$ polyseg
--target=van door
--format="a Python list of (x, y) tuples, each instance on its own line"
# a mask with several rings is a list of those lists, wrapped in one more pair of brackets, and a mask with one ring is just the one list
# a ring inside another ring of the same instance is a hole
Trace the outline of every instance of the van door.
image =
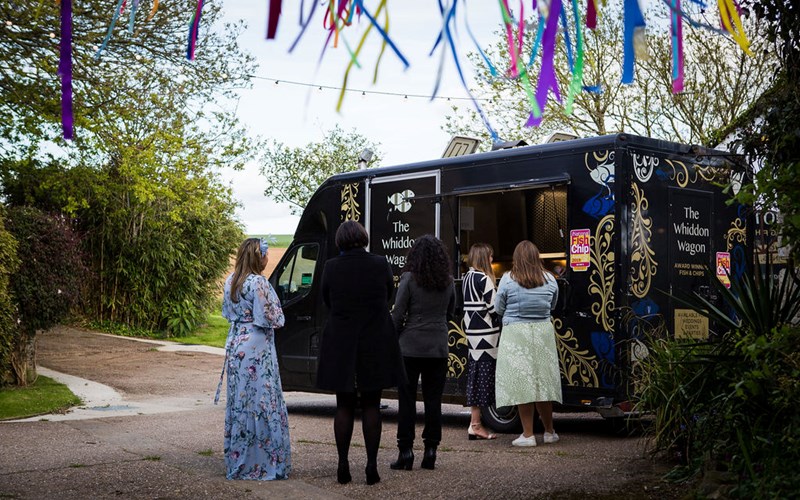
[(370, 235), (370, 252), (386, 257), (392, 268), (397, 283), (405, 263), (405, 258), (415, 238), (427, 234), (440, 235), (439, 219), (440, 206), (436, 197), (440, 192), (440, 171), (436, 170), (370, 179), (368, 185), (366, 229)]
[(285, 318), (285, 327), (276, 331), (275, 339), (283, 386), (287, 390), (311, 388), (315, 382), (317, 348), (314, 347), (319, 341), (319, 314), (317, 297), (321, 275), (317, 276), (320, 264), (319, 260), (321, 244), (317, 242), (295, 242), (287, 251), (272, 275), (272, 283), (281, 302)]

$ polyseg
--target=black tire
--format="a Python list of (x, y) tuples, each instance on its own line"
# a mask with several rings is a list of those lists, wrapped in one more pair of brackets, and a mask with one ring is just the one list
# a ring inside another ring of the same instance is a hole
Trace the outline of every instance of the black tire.
[(521, 432), (521, 424), (518, 412), (516, 406), (509, 406), (497, 408), (494, 406), (481, 408), (481, 415), (484, 426), (488, 427), (494, 431), (501, 433), (517, 433)]

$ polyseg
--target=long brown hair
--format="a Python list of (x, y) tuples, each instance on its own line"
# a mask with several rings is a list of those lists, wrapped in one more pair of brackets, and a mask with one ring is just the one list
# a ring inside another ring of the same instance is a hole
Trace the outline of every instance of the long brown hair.
[(479, 271), (484, 273), (489, 279), (492, 286), (495, 286), (496, 277), (494, 274), (491, 264), (491, 259), (493, 255), (493, 248), (488, 243), (475, 243), (470, 248), (467, 258), (467, 262), (468, 266), (472, 267)]
[(523, 240), (516, 245), (513, 255), (513, 260), (511, 274), (515, 281), (525, 288), (534, 288), (544, 285), (546, 280), (545, 273), (549, 274), (545, 269), (538, 249), (535, 244), (527, 240)]
[(247, 238), (240, 246), (237, 253), (234, 271), (231, 282), (231, 300), (235, 303), (239, 302), (240, 295), (242, 286), (246, 278), (251, 274), (261, 274), (265, 267), (262, 259), (261, 246), (261, 241), (257, 238)]

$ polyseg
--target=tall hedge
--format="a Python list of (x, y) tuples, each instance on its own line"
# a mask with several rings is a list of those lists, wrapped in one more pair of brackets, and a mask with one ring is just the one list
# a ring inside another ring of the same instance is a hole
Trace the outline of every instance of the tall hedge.
[(209, 306), (218, 294), (218, 282), (229, 264), (229, 257), (243, 237), (243, 232), (234, 215), (236, 205), (229, 187), (222, 184), (214, 174), (197, 167), (183, 169), (176, 165), (166, 168), (148, 163), (139, 163), (139, 158), (118, 157), (102, 169), (82, 166), (65, 167), (56, 163), (20, 162), (13, 164), (2, 180), (2, 188), (9, 205), (30, 204), (68, 213), (80, 229), (92, 276), (83, 310), (88, 319), (181, 336), (190, 332), (202, 321)]
[(88, 277), (87, 269), (83, 261), (80, 238), (73, 230), (69, 220), (59, 215), (51, 215), (31, 207), (14, 207), (8, 210), (7, 228), (17, 241), (20, 266), (10, 277), (10, 286), (18, 317), (14, 334), (11, 356), (12, 366), (17, 384), (24, 385), (35, 378), (35, 336), (37, 331), (48, 329), (61, 321), (78, 302)]
[(5, 229), (6, 212), (0, 205), (0, 386), (11, 384), (15, 381), (12, 368), (12, 353), (15, 343), (15, 314), (10, 292), (9, 281), (10, 276), (18, 268), (17, 251), (17, 243), (13, 236)]

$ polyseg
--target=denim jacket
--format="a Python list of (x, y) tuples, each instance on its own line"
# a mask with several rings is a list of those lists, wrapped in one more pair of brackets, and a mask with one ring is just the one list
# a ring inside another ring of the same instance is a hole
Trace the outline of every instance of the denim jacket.
[(558, 288), (556, 280), (550, 273), (545, 273), (545, 283), (541, 286), (528, 289), (524, 288), (511, 277), (511, 272), (506, 272), (500, 282), (495, 300), (495, 308), (497, 313), (502, 316), (502, 324), (507, 325), (512, 323), (548, 320), (552, 311), (556, 306), (558, 295)]

